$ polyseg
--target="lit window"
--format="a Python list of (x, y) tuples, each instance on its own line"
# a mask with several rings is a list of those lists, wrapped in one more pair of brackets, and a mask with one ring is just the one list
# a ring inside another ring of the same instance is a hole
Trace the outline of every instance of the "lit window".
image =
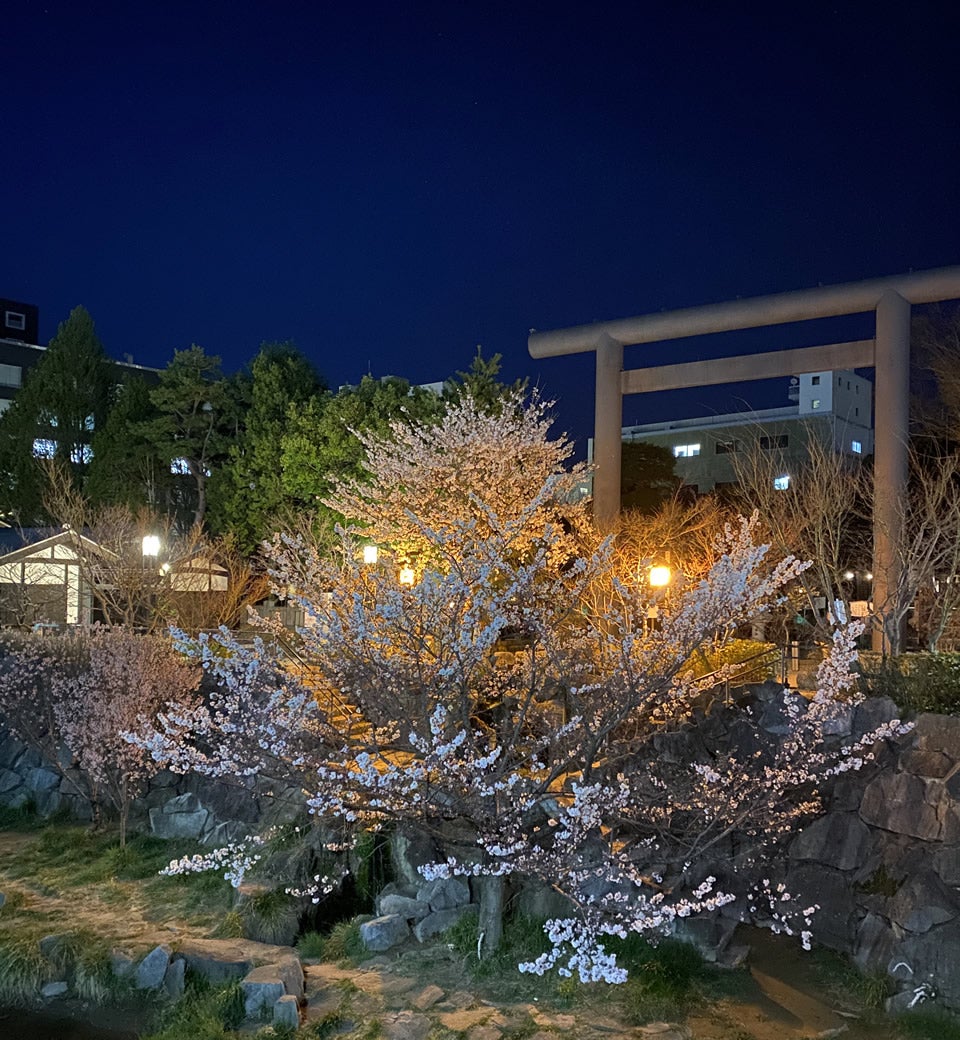
[(773, 484), (775, 489), (780, 491), (789, 489), (790, 479), (789, 475), (785, 474), (774, 478)]
[(190, 471), (189, 464), (186, 458), (179, 457), (171, 460), (170, 467), (171, 474), (176, 475), (189, 475)]
[(25, 330), (25, 314), (19, 312), (9, 311), (5, 311), (5, 326), (10, 329)]
[(674, 446), (673, 453), (675, 458), (683, 458), (700, 456), (701, 446), (699, 442), (694, 444), (678, 445)]
[(95, 428), (95, 417), (91, 414), (85, 417), (84, 424), (84, 429), (92, 432)]
[(81, 444), (74, 446), (71, 450), (71, 461), (76, 464), (82, 464), (89, 463), (93, 457), (93, 452), (90, 444)]
[(851, 449), (853, 453), (860, 454), (862, 453), (862, 442), (858, 440), (852, 440), (851, 445)]
[(32, 453), (35, 458), (51, 459), (55, 457), (57, 446), (57, 441), (47, 438), (38, 438), (33, 441)]
[(0, 364), (0, 385), (11, 387), (21, 387), (21, 382), (22, 370), (20, 366)]
[(811, 402), (811, 408), (815, 410), (820, 409), (821, 405), (821, 399), (813, 399)]

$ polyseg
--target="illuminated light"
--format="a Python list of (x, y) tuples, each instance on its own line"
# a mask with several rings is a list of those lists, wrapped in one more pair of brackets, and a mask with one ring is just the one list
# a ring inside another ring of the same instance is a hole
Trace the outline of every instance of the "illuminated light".
[(371, 544), (363, 545), (363, 563), (369, 565), (373, 565), (377, 563), (379, 554), (378, 546)]
[(669, 566), (660, 565), (649, 568), (649, 582), (651, 586), (658, 587), (663, 587), (669, 584), (671, 580), (671, 571)]
[(850, 581), (854, 579), (855, 575), (852, 570), (845, 571), (843, 576), (845, 580)]
[(413, 568), (409, 566), (400, 567), (398, 578), (399, 584), (406, 586), (412, 586), (415, 582), (415, 572)]
[(145, 535), (142, 540), (142, 552), (143, 556), (150, 556), (155, 557), (159, 555), (161, 544), (160, 536), (154, 535)]
[(868, 581), (872, 581), (873, 579), (873, 573), (868, 571), (865, 575), (865, 579)]

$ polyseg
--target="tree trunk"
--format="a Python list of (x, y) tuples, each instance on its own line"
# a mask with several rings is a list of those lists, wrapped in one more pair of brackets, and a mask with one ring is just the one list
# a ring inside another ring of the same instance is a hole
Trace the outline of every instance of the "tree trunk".
[(480, 905), (478, 931), (478, 955), (481, 961), (496, 952), (502, 940), (504, 899), (504, 882), (502, 877), (481, 877), (477, 879), (480, 890)]

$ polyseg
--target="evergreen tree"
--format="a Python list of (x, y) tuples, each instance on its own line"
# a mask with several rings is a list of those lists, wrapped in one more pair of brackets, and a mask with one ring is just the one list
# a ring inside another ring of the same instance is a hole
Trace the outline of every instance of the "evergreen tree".
[(243, 384), (244, 396), (243, 420), (236, 439), (229, 447), (227, 461), (211, 480), (209, 524), (215, 531), (232, 534), (240, 549), (250, 553), (266, 537), (291, 521), (296, 503), (290, 499), (283, 481), (283, 442), (288, 426), (288, 413), (299, 414), (324, 392), (325, 385), (310, 362), (291, 343), (263, 344), (250, 367), (250, 372)]
[(225, 459), (231, 437), (236, 435), (238, 384), (223, 378), (220, 357), (206, 355), (201, 347), (194, 345), (187, 350), (174, 352), (173, 360), (161, 374), (158, 386), (151, 390), (150, 397), (156, 414), (141, 426), (142, 431), (154, 444), (160, 457), (175, 475), (182, 477), (180, 500), (175, 505), (181, 526), (202, 525), (206, 515), (208, 482), (215, 468)]
[(629, 442), (622, 444), (621, 484), (621, 504), (624, 509), (637, 509), (645, 513), (651, 513), (661, 506), (677, 489), (679, 482), (674, 472), (676, 462), (669, 450), (661, 446), (643, 442)]
[(454, 377), (445, 380), (443, 394), (447, 407), (460, 402), (467, 395), (477, 407), (491, 415), (498, 415), (507, 399), (514, 400), (527, 389), (527, 379), (519, 379), (509, 386), (498, 379), (502, 355), (496, 354), (488, 360), (483, 357), (482, 346), (478, 345), (469, 370), (465, 372), (459, 370)]
[(153, 409), (149, 387), (141, 375), (135, 373), (115, 388), (113, 405), (102, 428), (97, 430), (92, 441), (93, 453), (85, 492), (93, 506), (125, 505), (134, 510), (144, 506), (154, 509), (164, 509), (169, 503), (172, 480), (168, 465), (147, 433), (147, 425)]
[(410, 384), (404, 379), (391, 377), (379, 380), (365, 375), (357, 386), (342, 387), (335, 395), (316, 397), (301, 409), (291, 408), (287, 417), (287, 431), (282, 439), (282, 485), (288, 501), (311, 521), (315, 536), (331, 534), (333, 525), (340, 517), (318, 501), (330, 492), (334, 482), (350, 477), (361, 478), (365, 475), (365, 450), (356, 433), (377, 431), (386, 435), (393, 420), (428, 421), (442, 414), (443, 399), (433, 392)]
[(93, 319), (83, 307), (76, 307), (61, 325), (41, 359), (27, 375), (23, 387), (9, 409), (0, 419), (0, 478), (2, 482), (2, 512), (13, 516), (23, 525), (47, 520), (43, 502), (45, 484), (43, 460), (55, 460), (67, 467), (76, 486), (84, 487), (91, 458), (94, 432), (102, 426), (109, 411), (115, 372), (95, 331)]

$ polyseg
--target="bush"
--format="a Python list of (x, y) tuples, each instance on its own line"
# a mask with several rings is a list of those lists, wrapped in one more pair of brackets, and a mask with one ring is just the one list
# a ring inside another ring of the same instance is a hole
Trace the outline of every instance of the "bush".
[(878, 696), (887, 696), (905, 711), (955, 715), (960, 714), (960, 653), (914, 653), (881, 663), (873, 670), (864, 670), (864, 681), (869, 692)]
[(776, 671), (779, 660), (779, 653), (775, 644), (745, 639), (734, 639), (721, 647), (709, 651), (697, 650), (691, 657), (690, 663), (694, 676), (699, 677), (713, 673), (725, 666), (743, 666), (734, 669), (730, 677), (731, 681), (746, 683), (759, 683), (776, 677)]
[(270, 944), (283, 945), (290, 945), (297, 935), (299, 915), (296, 900), (282, 890), (272, 890), (255, 895), (241, 904), (239, 910), (244, 936), (249, 939)]

